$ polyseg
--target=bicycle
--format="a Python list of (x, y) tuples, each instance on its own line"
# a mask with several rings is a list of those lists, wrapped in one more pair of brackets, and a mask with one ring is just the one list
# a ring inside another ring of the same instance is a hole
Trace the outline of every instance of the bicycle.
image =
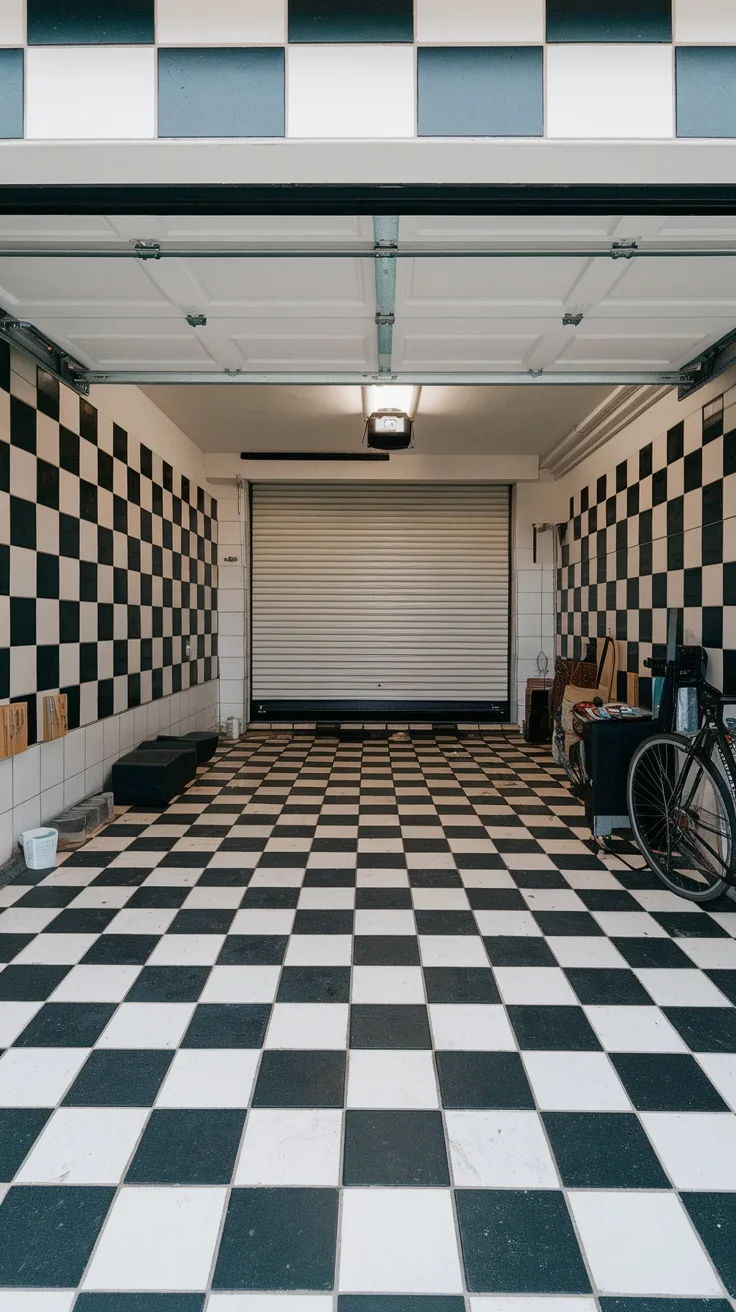
[[(723, 705), (735, 700), (724, 696), (705, 680), (701, 662), (701, 649), (679, 647), (674, 661), (645, 661), (653, 675), (665, 676), (656, 732), (641, 743), (632, 756), (627, 779), (627, 797), (630, 822), (637, 843), (649, 866), (673, 893), (698, 903), (710, 902), (736, 883), (736, 758), (732, 736), (723, 721)], [(676, 710), (680, 688), (694, 688), (697, 705), (697, 727), (691, 736), (675, 731)]]

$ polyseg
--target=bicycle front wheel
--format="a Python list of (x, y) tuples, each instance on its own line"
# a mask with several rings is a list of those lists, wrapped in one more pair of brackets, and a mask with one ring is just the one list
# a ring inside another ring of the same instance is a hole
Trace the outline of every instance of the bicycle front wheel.
[(707, 902), (717, 897), (727, 886), (733, 870), (736, 813), (729, 790), (713, 763), (703, 755), (692, 750), (692, 744), (686, 737), (676, 734), (659, 734), (646, 739), (635, 752), (629, 768), (627, 789), (629, 814), (635, 838), (649, 865), (672, 892), (696, 902)]

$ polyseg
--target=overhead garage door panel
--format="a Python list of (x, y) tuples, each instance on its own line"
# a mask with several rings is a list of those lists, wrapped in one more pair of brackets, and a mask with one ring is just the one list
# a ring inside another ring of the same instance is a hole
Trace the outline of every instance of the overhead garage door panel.
[(353, 704), (506, 703), (508, 695), (509, 490), (507, 486), (264, 484), (253, 488), (252, 535), (252, 702), (277, 704), (330, 702), (348, 708)]

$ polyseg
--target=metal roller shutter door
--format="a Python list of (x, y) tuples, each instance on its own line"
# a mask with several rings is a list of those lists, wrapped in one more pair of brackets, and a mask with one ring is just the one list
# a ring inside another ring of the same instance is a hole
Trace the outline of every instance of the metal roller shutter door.
[(504, 485), (297, 484), (256, 484), (252, 490), (252, 718), (312, 718), (316, 716), (402, 714), (499, 718), (508, 715), (509, 611), (509, 487)]

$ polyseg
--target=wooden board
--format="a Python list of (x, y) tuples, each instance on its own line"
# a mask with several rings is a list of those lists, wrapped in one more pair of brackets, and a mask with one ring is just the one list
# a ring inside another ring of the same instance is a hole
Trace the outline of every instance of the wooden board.
[(63, 693), (45, 695), (43, 699), (44, 721), (44, 740), (47, 741), (62, 737), (67, 733), (68, 726), (67, 713), (67, 695)]
[(0, 705), (0, 760), (27, 750), (28, 745), (27, 711), (26, 702)]

